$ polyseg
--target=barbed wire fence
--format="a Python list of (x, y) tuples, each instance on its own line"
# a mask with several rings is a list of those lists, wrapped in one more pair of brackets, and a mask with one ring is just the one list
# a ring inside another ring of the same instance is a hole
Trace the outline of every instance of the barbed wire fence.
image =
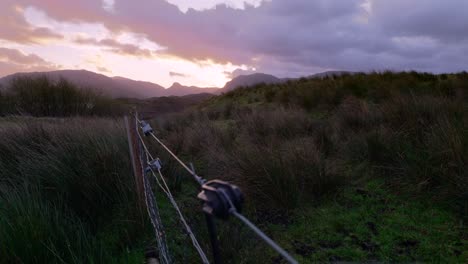
[[(218, 238), (215, 222), (215, 218), (223, 220), (227, 220), (231, 216), (237, 219), (254, 233), (274, 250), (278, 253), (289, 263), (298, 263), (292, 256), (269, 237), (245, 216), (241, 212), (244, 199), (242, 192), (237, 186), (221, 180), (212, 180), (208, 181), (196, 173), (191, 163), (191, 168), (157, 137), (149, 123), (138, 118), (136, 111), (134, 117), (135, 121), (135, 127), (126, 130), (129, 135), (129, 141), (133, 138), (137, 140), (137, 150), (131, 148), (131, 152), (138, 153), (139, 161), (141, 166), (143, 187), (145, 194), (145, 202), (148, 214), (153, 227), (157, 244), (158, 254), (160, 262), (165, 264), (173, 261), (169, 252), (163, 225), (160, 217), (156, 199), (151, 185), (150, 178), (152, 176), (162, 193), (166, 195), (179, 218), (179, 221), (185, 230), (199, 256), (202, 264), (209, 263), (209, 260), (184, 216), (172, 194), (161, 170), (162, 167), (160, 159), (152, 155), (145, 142), (144, 138), (151, 138), (172, 156), (193, 178), (197, 182), (201, 189), (197, 197), (202, 203), (202, 210), (205, 216), (212, 249), (213, 261), (216, 264), (222, 263)], [(137, 181), (137, 191), (139, 185)]]

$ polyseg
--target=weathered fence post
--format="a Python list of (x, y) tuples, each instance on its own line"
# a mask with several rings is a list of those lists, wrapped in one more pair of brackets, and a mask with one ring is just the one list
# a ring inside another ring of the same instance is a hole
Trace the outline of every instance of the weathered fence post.
[[(141, 165), (139, 161), (139, 149), (138, 139), (136, 133), (137, 128), (135, 122), (131, 122), (128, 117), (129, 116), (124, 116), (124, 118), (129, 146), (130, 157), (131, 159), (133, 170), (138, 201), (138, 205), (141, 213), (145, 205), (145, 199), (143, 193), (144, 189), (143, 184), (143, 178)], [(130, 118), (134, 120), (134, 117)]]
[(220, 264), (222, 263), (221, 258), (219, 242), (217, 237), (217, 233), (215, 224), (213, 216), (207, 213), (204, 213), (205, 215), (209, 235), (212, 248), (213, 259), (215, 264)]

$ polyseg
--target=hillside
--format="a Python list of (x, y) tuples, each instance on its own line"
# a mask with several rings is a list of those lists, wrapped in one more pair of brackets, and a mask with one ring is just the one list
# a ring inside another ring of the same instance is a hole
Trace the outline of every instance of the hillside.
[[(239, 186), (245, 197), (244, 214), (301, 263), (334, 262), (415, 262), (464, 263), (468, 256), (466, 230), (468, 191), (468, 73), (434, 75), (414, 72), (355, 73), (289, 80), (278, 84), (259, 84), (233, 90), (218, 96), (206, 94), (146, 99), (119, 99), (99, 106), (104, 109), (115, 104), (135, 108), (152, 126), (158, 138), (180, 158), (193, 164), (197, 173), (205, 178), (226, 180)], [(41, 90), (29, 85), (19, 86), (19, 98), (24, 98), (24, 109), (39, 110), (50, 117), (33, 118), (9, 116), (0, 118), (0, 190), (0, 236), (6, 241), (0, 249), (0, 258), (8, 263), (33, 263), (56, 262), (79, 263), (142, 263), (145, 250), (149, 245), (154, 246), (154, 235), (144, 208), (138, 208), (124, 121), (114, 116), (96, 118), (97, 112), (85, 118), (81, 112), (73, 112), (76, 105), (83, 105), (82, 94), (65, 81), (57, 85), (38, 78)], [(150, 137), (146, 137), (147, 148), (163, 162), (161, 172), (202, 247), (209, 252), (210, 246), (206, 224), (197, 195), (201, 189), (173, 157)], [(232, 218), (228, 221), (217, 221), (218, 237), (226, 263), (281, 263), (280, 257)], [(168, 199), (153, 181), (171, 256), (182, 263), (198, 263), (197, 253), (191, 246)], [(26, 245), (29, 254), (23, 254)]]
[(181, 96), (189, 94), (205, 93), (214, 91), (213, 87), (206, 90), (204, 88), (194, 87), (175, 87), (167, 89), (155, 83), (141, 81), (137, 81), (122, 77), (110, 77), (92, 72), (83, 70), (62, 70), (60, 71), (24, 73), (18, 73), (0, 78), (0, 84), (6, 88), (11, 81), (11, 80), (17, 77), (24, 76), (36, 77), (44, 75), (52, 80), (57, 81), (61, 77), (66, 79), (80, 87), (88, 88), (92, 88), (102, 92), (106, 95), (115, 98), (146, 98), (164, 96)]
[(219, 93), (221, 89), (219, 88), (214, 87), (200, 88), (196, 86), (184, 86), (177, 82), (176, 82), (167, 89), (172, 93), (169, 95), (174, 96), (181, 96), (193, 94), (205, 93), (209, 93), (214, 94)]
[[(287, 81), (282, 84), (260, 84), (253, 87), (237, 89), (202, 103), (197, 110), (175, 116), (156, 117), (153, 123), (165, 144), (177, 147), (178, 153), (194, 161), (199, 174), (236, 183), (244, 191), (248, 214), (267, 227), (266, 232), (297, 257), (300, 263), (333, 262), (446, 262), (461, 263), (468, 255), (465, 222), (468, 216), (467, 210), (468, 176), (465, 169), (468, 164), (468, 73), (435, 75), (415, 72), (399, 73), (385, 72), (368, 74), (357, 73)], [(279, 259), (244, 233), (240, 235), (233, 230), (224, 230), (221, 240), (225, 248), (232, 245), (224, 254), (235, 263), (259, 258), (276, 263)], [(168, 171), (179, 170), (177, 165), (170, 161)], [(171, 156), (161, 153), (161, 160), (171, 160)], [(180, 196), (190, 192), (182, 189)]]
[(21, 73), (17, 73), (0, 78), (0, 87), (8, 87), (12, 79), (19, 77), (26, 76), (33, 77), (46, 76), (52, 80), (57, 81), (62, 77), (80, 87), (96, 89), (105, 95), (114, 98), (146, 98), (166, 96), (182, 96), (192, 94), (208, 93), (217, 94), (230, 91), (239, 87), (252, 86), (261, 83), (265, 83), (270, 84), (284, 81), (271, 75), (261, 73), (257, 73), (249, 75), (240, 75), (227, 82), (223, 88), (212, 87), (202, 88), (195, 86), (184, 86), (177, 82), (173, 83), (170, 87), (166, 89), (159, 85), (151, 82), (137, 81), (122, 77), (110, 77), (100, 74), (84, 70), (59, 70), (61, 71)]
[(209, 93), (202, 93), (200, 94), (192, 94), (181, 96), (169, 96), (157, 97), (146, 99), (119, 99), (119, 101), (126, 105), (128, 109), (132, 109), (134, 107), (138, 110), (142, 118), (152, 118), (160, 116), (163, 114), (180, 112), (197, 105), (215, 96)]
[(223, 88), (223, 92), (227, 92), (235, 89), (240, 87), (244, 87), (251, 86), (262, 83), (269, 84), (273, 84), (282, 82), (282, 80), (272, 75), (270, 75), (262, 73), (253, 73), (255, 74), (245, 75), (241, 75), (234, 78), (231, 81), (227, 82)]
[(318, 73), (308, 76), (308, 78), (322, 78), (326, 77), (339, 76), (347, 74), (354, 74), (353, 72), (345, 71), (326, 71), (324, 72)]

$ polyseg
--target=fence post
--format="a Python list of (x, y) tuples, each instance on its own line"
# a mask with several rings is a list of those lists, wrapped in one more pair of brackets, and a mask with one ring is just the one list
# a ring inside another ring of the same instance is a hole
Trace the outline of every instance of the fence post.
[(209, 235), (212, 248), (213, 257), (214, 261), (215, 264), (222, 264), (221, 259), (219, 243), (217, 236), (216, 228), (213, 216), (207, 213), (204, 213), (205, 215)]
[(124, 119), (126, 128), (129, 147), (130, 156), (132, 164), (138, 201), (139, 209), (140, 209), (140, 213), (143, 217), (142, 211), (145, 206), (145, 201), (143, 195), (143, 178), (141, 165), (139, 161), (138, 146), (138, 142), (136, 132), (137, 128), (135, 122), (130, 122), (128, 116), (125, 114)]

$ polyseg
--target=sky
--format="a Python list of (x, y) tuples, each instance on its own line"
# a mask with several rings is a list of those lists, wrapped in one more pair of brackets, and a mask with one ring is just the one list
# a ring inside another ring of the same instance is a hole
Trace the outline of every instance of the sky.
[(440, 73), (468, 70), (468, 0), (462, 0), (231, 0), (0, 0), (0, 76), (18, 72), (59, 70), (64, 69), (84, 69), (111, 76), (121, 76), (137, 80), (150, 81), (168, 87), (174, 82), (204, 87), (221, 86), (237, 75), (258, 72), (270, 73), (279, 77), (299, 77), (329, 70), (370, 71), (391, 70), (395, 71), (412, 70)]

